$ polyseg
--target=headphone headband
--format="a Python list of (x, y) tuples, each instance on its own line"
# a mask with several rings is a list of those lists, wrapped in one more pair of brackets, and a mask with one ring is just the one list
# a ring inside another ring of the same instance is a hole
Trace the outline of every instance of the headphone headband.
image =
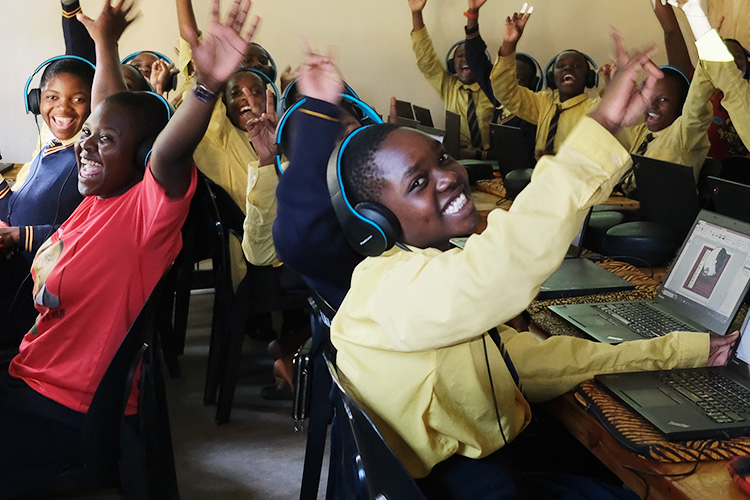
[(685, 82), (688, 86), (689, 87), (691, 83), (691, 81), (684, 72), (673, 66), (668, 65), (664, 65), (659, 67), (659, 69), (664, 70), (670, 70), (678, 75), (683, 78)]
[[(465, 40), (459, 40), (452, 45), (449, 49), (446, 55), (445, 61), (445, 65), (448, 72), (452, 74), (456, 73), (455, 67), (453, 59), (455, 55), (454, 53), (457, 48), (461, 45), (465, 43)], [(488, 50), (486, 48), (485, 54), (489, 62), (491, 63), (491, 56)]]
[(271, 78), (274, 82), (277, 77), (277, 69), (276, 64), (274, 60), (268, 51), (261, 45), (255, 42), (252, 42), (251, 45), (257, 46), (261, 50), (262, 50), (265, 55), (268, 59), (270, 63), (272, 72)]
[[(156, 56), (161, 59), (165, 60), (169, 65), (173, 64), (173, 61), (168, 57), (162, 53), (150, 50), (145, 50), (136, 52), (135, 52), (127, 56), (120, 61), (121, 64), (130, 64), (130, 60), (131, 61), (141, 53), (150, 53)], [(176, 90), (177, 86), (177, 74), (174, 74), (169, 81), (169, 88), (172, 90)], [(150, 82), (146, 82), (151, 86)]]
[[(29, 88), (35, 75), (44, 68), (55, 61), (67, 59), (72, 59), (81, 61), (87, 64), (95, 71), (95, 65), (85, 58), (73, 55), (60, 55), (48, 59), (41, 63), (34, 71), (28, 79), (24, 87), (24, 93), (25, 113), (30, 113), (39, 114), (37, 110), (31, 109), (35, 106), (30, 105), (29, 98), (30, 89)], [(37, 109), (39, 103), (37, 101)]]
[[(148, 163), (156, 137), (148, 137), (141, 142), (136, 149), (136, 154), (135, 161), (136, 165), (141, 166), (145, 169), (147, 167)], [(173, 106), (162, 96), (157, 93), (150, 91), (142, 91), (136, 93), (147, 94), (156, 98), (165, 106), (168, 121), (172, 118), (174, 111)]]
[(272, 80), (266, 74), (259, 70), (253, 68), (241, 67), (235, 71), (235, 74), (240, 72), (251, 73), (258, 75), (266, 84), (266, 85), (270, 85), (272, 90), (274, 94), (274, 103), (277, 110), (279, 109), (279, 93), (278, 89)]
[(544, 73), (538, 61), (533, 57), (529, 54), (522, 52), (516, 52), (516, 59), (520, 58), (527, 60), (533, 64), (536, 69), (534, 90), (538, 92), (542, 88), (544, 81)]
[(574, 52), (582, 56), (587, 62), (589, 66), (586, 77), (586, 87), (593, 88), (598, 86), (598, 74), (596, 71), (598, 67), (594, 60), (591, 57), (584, 53), (575, 49), (568, 49), (559, 53), (549, 61), (545, 67), (544, 73), (545, 83), (549, 89), (555, 89), (556, 87), (553, 76), (554, 68), (553, 67), (560, 55), (567, 52)]

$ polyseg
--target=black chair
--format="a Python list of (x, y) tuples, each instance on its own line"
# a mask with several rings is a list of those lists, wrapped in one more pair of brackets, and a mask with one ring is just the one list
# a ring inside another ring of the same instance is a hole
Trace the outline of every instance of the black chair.
[[(94, 395), (88, 411), (82, 439), (73, 461), (53, 481), (44, 484), (28, 498), (48, 498), (59, 493), (95, 490), (106, 488), (122, 488), (128, 500), (179, 500), (164, 384), (163, 369), (160, 357), (159, 336), (155, 314), (164, 293), (169, 270), (156, 286), (128, 332), (105, 373)], [(139, 406), (136, 429), (130, 417), (125, 417), (124, 412), (139, 362), (140, 363)]]
[(363, 500), (377, 500), (381, 499), (396, 500), (415, 500), (424, 499), (422, 492), (382, 436), (368, 416), (346, 391), (339, 379), (335, 365), (331, 359), (325, 358), (333, 384), (331, 397), (334, 405), (334, 423), (331, 434), (331, 462), (329, 472), (328, 499)]

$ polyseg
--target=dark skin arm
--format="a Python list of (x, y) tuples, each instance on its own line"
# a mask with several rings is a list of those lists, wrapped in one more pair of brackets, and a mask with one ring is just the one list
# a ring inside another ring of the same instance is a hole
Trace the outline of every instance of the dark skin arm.
[[(203, 85), (210, 91), (217, 95), (242, 61), (249, 45), (252, 41), (259, 19), (254, 16), (246, 35), (241, 35), (251, 4), (250, 0), (235, 0), (224, 24), (220, 19), (220, 0), (213, 0), (211, 22), (200, 41), (196, 31), (190, 28), (186, 31), (186, 39), (190, 44), (196, 72), (196, 82)], [(158, 183), (163, 186), (168, 196), (175, 198), (183, 196), (189, 187), (193, 151), (202, 138), (208, 125), (216, 101), (203, 102), (196, 98), (195, 93), (189, 92), (178, 111), (155, 141), (151, 161), (151, 170)]]
[(192, 0), (177, 0), (176, 3), (177, 11), (177, 15), (180, 37), (186, 40), (190, 32), (200, 34), (194, 12), (192, 4)]
[(527, 9), (527, 4), (524, 4), (520, 13), (515, 13), (511, 16), (506, 18), (505, 25), (505, 30), (503, 42), (498, 53), (501, 56), (508, 56), (516, 51), (517, 44), (521, 37), (533, 10), (533, 6)]
[(654, 7), (654, 11), (664, 33), (664, 39), (668, 60), (668, 64), (678, 69), (688, 76), (692, 73), (693, 67), (685, 40), (682, 33), (672, 5), (663, 5), (662, 2), (657, 0)]
[(425, 27), (422, 12), (426, 4), (426, 0), (408, 0), (408, 3), (411, 10), (412, 14), (413, 31), (418, 31)]
[[(485, 4), (487, 0), (468, 0), (468, 12), (477, 16), (478, 16), (480, 7)], [(478, 18), (467, 17), (467, 28), (472, 29), (478, 26)]]

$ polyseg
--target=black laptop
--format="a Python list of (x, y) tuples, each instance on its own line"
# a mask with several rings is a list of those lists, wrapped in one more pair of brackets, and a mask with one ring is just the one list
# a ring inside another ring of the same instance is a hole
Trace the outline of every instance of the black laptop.
[(460, 133), (461, 119), (460, 115), (447, 110), (446, 109), (445, 118), (445, 135), (443, 143), (446, 152), (453, 158), (457, 160), (460, 159), (461, 149), (460, 143), (461, 139)]
[(415, 105), (412, 106), (413, 109), (414, 117), (422, 126), (429, 127), (435, 127), (432, 119), (430, 109), (426, 108)]
[(746, 222), (750, 222), (750, 186), (732, 181), (711, 176), (707, 176), (706, 180), (711, 195), (714, 211)]
[(411, 120), (414, 120), (415, 118), (412, 106), (412, 104), (406, 101), (398, 100), (398, 98), (395, 102), (396, 116), (399, 118), (403, 118)]
[(711, 367), (617, 374), (597, 375), (595, 380), (632, 410), (652, 424), (669, 440), (683, 440), (725, 438), (750, 434), (750, 332), (747, 331), (750, 315), (746, 315), (740, 338), (727, 365), (722, 367)]
[(585, 233), (591, 214), (590, 209), (576, 236), (569, 247), (567, 254), (561, 265), (542, 285), (537, 298), (539, 300), (544, 300), (613, 292), (633, 289), (634, 285), (587, 259), (581, 257)]
[(490, 123), (490, 131), (491, 143), (501, 174), (504, 179), (508, 172), (519, 169), (529, 169), (534, 167), (534, 166), (526, 148), (526, 141), (520, 128), (507, 125), (503, 125)]
[(550, 306), (549, 310), (565, 319), (594, 339), (607, 343), (612, 343), (660, 336), (673, 331), (703, 331), (725, 335), (750, 285), (750, 224), (702, 209), (679, 251), (655, 297), (644, 301), (612, 302)]

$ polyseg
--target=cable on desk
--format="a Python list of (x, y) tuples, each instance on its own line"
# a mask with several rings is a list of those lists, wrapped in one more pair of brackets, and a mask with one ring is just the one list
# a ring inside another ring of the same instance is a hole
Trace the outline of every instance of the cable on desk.
[(645, 489), (643, 500), (647, 500), (650, 492), (650, 485), (646, 479), (641, 474), (660, 477), (667, 477), (674, 478), (687, 477), (695, 473), (701, 461), (701, 458), (709, 447), (719, 441), (715, 439), (704, 440), (704, 444), (699, 449), (697, 458), (690, 470), (682, 473), (661, 473), (640, 469), (636, 467), (627, 465), (622, 465), (622, 467), (632, 472), (643, 482)]

